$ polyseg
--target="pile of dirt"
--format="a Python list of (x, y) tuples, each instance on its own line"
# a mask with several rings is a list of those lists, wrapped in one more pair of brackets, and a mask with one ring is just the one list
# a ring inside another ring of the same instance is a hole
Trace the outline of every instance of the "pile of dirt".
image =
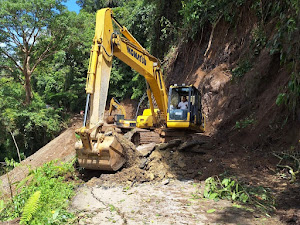
[[(128, 153), (128, 162), (123, 169), (113, 174), (99, 173), (98, 178), (94, 178), (88, 181), (88, 185), (98, 184), (110, 186), (116, 186), (126, 184), (131, 184), (149, 182), (154, 182), (154, 183), (169, 179), (191, 180), (192, 179), (199, 180), (199, 178), (203, 176), (207, 177), (211, 174), (215, 174), (212, 170), (217, 170), (222, 171), (221, 165), (214, 165), (211, 171), (209, 173), (205, 173), (202, 169), (206, 170), (207, 166), (206, 164), (212, 164), (213, 160), (212, 159), (214, 152), (210, 143), (204, 142), (197, 142), (191, 147), (192, 140), (185, 142), (179, 138), (168, 143), (158, 144), (152, 143), (153, 147), (145, 151), (141, 150), (145, 148), (149, 148), (149, 144), (134, 146), (132, 142), (129, 148), (125, 146), (126, 151)], [(86, 171), (85, 176), (89, 177), (90, 171)], [(202, 138), (206, 138), (204, 135), (200, 134)], [(119, 140), (123, 136), (118, 136)], [(124, 144), (124, 140), (120, 142)], [(96, 174), (92, 172), (92, 176)]]

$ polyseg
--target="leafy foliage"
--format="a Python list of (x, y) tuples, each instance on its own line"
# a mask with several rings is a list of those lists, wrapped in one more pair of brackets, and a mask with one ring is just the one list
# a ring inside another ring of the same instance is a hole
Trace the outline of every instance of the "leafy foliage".
[(27, 155), (32, 153), (41, 147), (54, 137), (53, 136), (61, 129), (59, 112), (60, 113), (61, 109), (55, 109), (51, 107), (46, 108), (46, 105), (38, 94), (35, 94), (35, 97), (33, 101), (30, 105), (26, 105), (22, 104), (24, 93), (20, 84), (11, 82), (10, 78), (6, 80), (4, 79), (0, 79), (0, 84), (2, 84), (0, 91), (0, 97), (4, 100), (0, 102), (0, 126), (2, 130), (2, 134), (0, 138), (0, 147), (1, 151), (0, 158), (2, 161), (5, 157), (16, 158), (16, 150), (9, 132), (12, 131), (21, 150), (21, 151)]
[(90, 13), (94, 13), (98, 10), (102, 8), (107, 8), (105, 7), (113, 8), (119, 5), (122, 1), (112, 0), (77, 0), (76, 3), (85, 11)]
[(151, 20), (148, 23), (148, 28), (150, 36), (148, 39), (150, 46), (150, 52), (158, 58), (163, 59), (167, 54), (171, 46), (178, 43), (178, 41), (181, 37), (179, 35), (180, 25), (181, 27), (182, 16), (180, 13), (182, 6), (181, 0), (175, 0), (171, 1), (165, 0), (147, 0), (143, 2), (146, 6), (151, 4), (152, 10), (151, 17), (147, 17)]
[[(51, 161), (51, 162), (46, 164), (42, 167), (37, 169), (31, 170), (27, 178), (25, 182), (20, 182), (19, 189), (20, 187), (20, 192), (14, 197), (12, 202), (8, 202), (4, 210), (0, 214), (0, 220), (5, 221), (10, 220), (21, 216), (23, 211), (24, 219), (21, 220), (25, 222), (30, 221), (31, 224), (60, 224), (67, 221), (74, 216), (66, 210), (69, 203), (68, 199), (74, 194), (74, 187), (75, 185), (73, 181), (69, 182), (65, 182), (65, 176), (76, 176), (73, 174), (74, 170), (73, 163), (60, 163)], [(40, 193), (39, 202), (34, 210), (34, 203), (37, 199), (36, 193)], [(35, 216), (30, 220), (30, 214)], [(26, 202), (28, 202), (28, 208), (26, 208)], [(34, 196), (31, 200), (31, 196)]]
[[(13, 132), (20, 149), (26, 156), (30, 155), (54, 137), (61, 130), (63, 121), (67, 120), (69, 112), (78, 112), (84, 108), (85, 98), (85, 81), (87, 72), (90, 48), (94, 34), (95, 18), (95, 11), (103, 7), (112, 7), (115, 15), (121, 24), (125, 25), (138, 41), (155, 56), (161, 59), (166, 56), (171, 47), (176, 45), (180, 42), (199, 38), (203, 32), (205, 42), (212, 28), (221, 20), (230, 24), (232, 29), (237, 26), (241, 13), (241, 9), (251, 10), (257, 18), (257, 23), (252, 30), (250, 37), (253, 56), (243, 57), (232, 70), (233, 78), (241, 78), (251, 69), (255, 59), (266, 46), (270, 49), (270, 54), (280, 55), (281, 63), (288, 71), (290, 76), (290, 82), (280, 91), (276, 103), (286, 105), (295, 115), (300, 100), (299, 46), (298, 42), (299, 30), (299, 4), (297, 0), (266, 1), (254, 0), (249, 1), (241, 0), (236, 1), (230, 0), (195, 0), (185, 1), (177, 0), (171, 1), (161, 0), (130, 0), (126, 1), (104, 0), (77, 0), (82, 9), (79, 14), (69, 12), (63, 4), (63, 0), (30, 1), (14, 0), (5, 0), (0, 2), (0, 39), (1, 43), (0, 65), (0, 128), (3, 132), (0, 138), (0, 160), (6, 157), (16, 158), (16, 151), (9, 132)], [(114, 59), (110, 83), (109, 98), (113, 96), (120, 99), (129, 98), (139, 99), (146, 90), (144, 78), (120, 61)], [(30, 53), (26, 67), (32, 72), (31, 80), (26, 82), (23, 65), (24, 61), (24, 49)], [(276, 28), (272, 34), (267, 33), (265, 28), (271, 21), (277, 23)], [(28, 95), (28, 90), (24, 86), (31, 85), (32, 103), (24, 101)], [(47, 50), (42, 60), (39, 57)], [(33, 42), (35, 34), (37, 39)]]
[(235, 125), (235, 129), (243, 129), (254, 123), (255, 123), (255, 119), (251, 118), (252, 117), (248, 117), (242, 120), (237, 121)]
[(266, 46), (267, 42), (267, 38), (265, 33), (262, 27), (260, 25), (252, 30), (252, 34), (251, 47), (253, 48), (255, 57), (256, 56), (259, 55), (261, 50)]
[[(295, 148), (295, 146), (291, 146), (291, 147), (290, 151), (283, 152), (279, 153), (273, 153), (273, 155), (279, 159), (281, 160), (277, 163), (277, 167), (281, 169), (282, 171), (287, 170), (290, 175), (290, 182), (293, 183), (297, 180), (297, 177), (300, 172), (300, 151)], [(283, 173), (282, 176), (283, 177), (287, 178), (286, 177)]]
[(40, 198), (41, 193), (40, 191), (36, 191), (36, 192), (32, 194), (26, 203), (24, 207), (22, 216), (20, 222), (20, 224), (25, 224), (31, 220), (33, 216), (34, 213), (36, 212)]
[(268, 191), (268, 190), (262, 187), (254, 187), (243, 185), (236, 180), (236, 179), (225, 177), (221, 180), (218, 176), (213, 176), (215, 177), (210, 177), (205, 180), (205, 189), (203, 195), (206, 198), (213, 199), (211, 200), (225, 199), (242, 202), (243, 203), (248, 203), (254, 206), (263, 211), (269, 211), (274, 209), (274, 205), (275, 203), (273, 198)]
[(219, 18), (224, 17), (225, 21), (232, 23), (235, 21), (235, 18), (238, 11), (236, 9), (243, 5), (247, 1), (241, 0), (236, 1), (232, 0), (211, 0), (203, 1), (193, 0), (191, 1), (182, 1), (182, 9), (180, 12), (184, 19), (183, 23), (183, 27), (188, 38), (195, 39), (199, 31), (207, 24), (213, 24), (217, 22)]
[(251, 70), (252, 66), (252, 65), (249, 60), (245, 60), (240, 62), (239, 63), (233, 70), (232, 68), (232, 72), (233, 78), (239, 78), (244, 76), (247, 72)]
[(205, 182), (205, 186), (204, 197), (207, 198), (215, 200), (216, 199), (221, 199), (226, 198), (230, 200), (236, 201), (240, 201), (245, 203), (248, 201), (249, 197), (245, 191), (243, 189), (241, 185), (234, 180), (230, 178), (225, 178), (220, 182), (218, 177), (208, 177)]
[[(57, 135), (64, 125), (63, 121), (68, 119), (67, 112), (78, 111), (84, 107), (85, 97), (84, 92), (86, 72), (88, 67), (89, 52), (94, 30), (94, 15), (84, 12), (77, 14), (73, 12), (64, 12), (65, 8), (61, 5), (61, 9), (67, 18), (63, 17), (58, 16), (58, 21), (51, 22), (51, 25), (56, 27), (52, 29), (59, 29), (61, 25), (65, 27), (59, 32), (59, 39), (63, 39), (56, 47), (48, 57), (41, 61), (34, 71), (34, 75), (31, 80), (33, 98), (31, 104), (25, 104), (24, 100), (26, 96), (24, 88), (24, 77), (20, 71), (13, 69), (15, 65), (12, 60), (8, 60), (6, 55), (0, 54), (0, 61), (4, 63), (0, 68), (0, 98), (4, 100), (0, 102), (0, 127), (2, 131), (0, 138), (0, 159), (2, 162), (5, 157), (12, 158), (17, 158), (15, 147), (10, 135), (10, 131), (14, 134), (17, 143), (21, 152), (27, 156), (30, 155), (47, 143)], [(28, 26), (25, 32), (26, 36), (33, 28), (36, 32), (39, 26), (46, 26), (42, 29), (46, 33), (41, 33), (38, 40), (35, 45), (30, 46), (33, 55), (30, 65), (31, 67), (39, 52), (50, 38), (47, 32), (55, 32), (45, 25), (47, 21), (43, 21), (42, 24), (31, 24), (31, 18), (25, 20), (23, 26)], [(22, 57), (19, 53), (16, 45), (12, 44), (10, 52), (20, 62)], [(14, 41), (7, 36), (8, 34), (0, 30), (0, 36), (7, 38), (7, 41)], [(18, 5), (19, 1), (16, 1), (12, 6), (19, 10), (22, 5)], [(42, 8), (35, 13), (42, 12), (48, 8)], [(20, 39), (25, 46), (28, 36), (27, 39)], [(27, 7), (22, 15), (28, 13)], [(0, 46), (7, 49), (8, 44)], [(17, 18), (22, 22), (24, 17)], [(56, 23), (60, 23), (60, 26), (55, 26)], [(7, 11), (7, 17), (11, 15)], [(5, 14), (4, 9), (0, 12)], [(39, 2), (38, 6), (43, 7)], [(60, 21), (64, 18), (67, 21)], [(4, 1), (0, 4), (6, 4)], [(53, 19), (49, 18), (48, 22)], [(58, 5), (62, 1), (58, 1)]]
[(65, 48), (68, 44), (68, 39), (65, 37), (70, 33), (69, 29), (70, 25), (71, 13), (65, 10), (65, 6), (62, 4), (62, 0), (56, 1), (57, 0), (38, 1), (32, 0), (24, 1), (18, 0), (10, 1), (4, 0), (0, 2), (0, 43), (1, 41), (0, 52), (1, 56), (6, 60), (11, 62), (10, 66), (7, 64), (2, 68), (10, 73), (20, 73), (20, 81), (25, 87), (26, 98), (25, 103), (28, 104), (32, 101), (31, 77), (39, 64), (48, 57), (52, 55), (56, 50)]
[(268, 44), (270, 50), (270, 54), (279, 54), (280, 58), (281, 64), (286, 67), (290, 74), (290, 80), (285, 88), (287, 92), (283, 93), (279, 93), (276, 103), (277, 104), (285, 103), (293, 114), (295, 119), (296, 109), (300, 107), (300, 66), (299, 62), (300, 54), (299, 38), (300, 32), (300, 17), (299, 19), (300, 8), (299, 1), (295, 0), (284, 0), (282, 1), (276, 1), (271, 4), (270, 9), (266, 16), (275, 17), (277, 22), (276, 27), (276, 32)]

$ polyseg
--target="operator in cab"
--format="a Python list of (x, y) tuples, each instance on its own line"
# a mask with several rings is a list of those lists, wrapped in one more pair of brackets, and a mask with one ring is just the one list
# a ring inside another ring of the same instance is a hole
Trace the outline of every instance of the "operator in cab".
[(182, 100), (178, 105), (178, 109), (188, 109), (188, 104), (186, 96), (184, 96), (183, 95)]

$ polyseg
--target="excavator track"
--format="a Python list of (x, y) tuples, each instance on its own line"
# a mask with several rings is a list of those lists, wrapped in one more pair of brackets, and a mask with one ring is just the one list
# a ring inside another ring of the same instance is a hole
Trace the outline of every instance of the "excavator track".
[(157, 132), (145, 129), (138, 128), (134, 128), (132, 131), (128, 132), (125, 134), (126, 138), (136, 145), (140, 145), (144, 144), (153, 143), (159, 144), (160, 142), (160, 137), (158, 133)]

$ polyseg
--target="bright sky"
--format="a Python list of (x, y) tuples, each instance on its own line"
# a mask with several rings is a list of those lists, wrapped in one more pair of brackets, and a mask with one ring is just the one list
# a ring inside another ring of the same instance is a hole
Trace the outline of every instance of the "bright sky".
[(65, 4), (67, 7), (69, 11), (74, 11), (78, 14), (80, 10), (80, 7), (76, 4), (76, 0), (67, 0), (67, 2)]

